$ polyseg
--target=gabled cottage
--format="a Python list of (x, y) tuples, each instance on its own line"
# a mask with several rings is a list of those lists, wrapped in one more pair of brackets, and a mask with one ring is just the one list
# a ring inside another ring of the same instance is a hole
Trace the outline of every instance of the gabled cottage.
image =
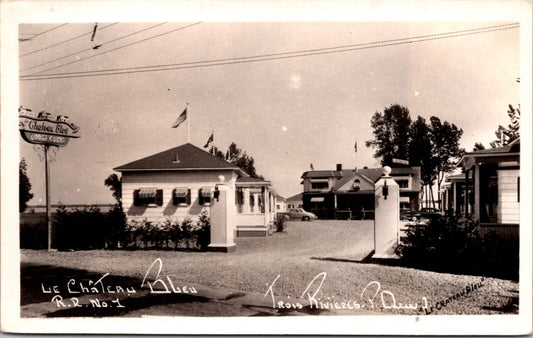
[[(303, 194), (302, 198), (304, 209), (315, 213), (319, 218), (330, 219), (342, 218), (347, 219), (368, 219), (374, 217), (374, 185), (382, 175), (382, 168), (343, 169), (339, 163), (335, 170), (317, 170), (307, 171), (302, 174)], [(419, 195), (421, 187), (420, 180), (420, 167), (398, 167), (392, 169), (391, 175), (400, 187), (400, 207), (402, 211), (413, 210), (418, 210)]]
[(275, 199), (270, 182), (262, 179), (249, 178), (247, 174), (238, 167), (207, 152), (191, 144), (187, 143), (177, 147), (122, 165), (113, 169), (122, 173), (122, 202), (124, 210), (128, 219), (147, 219), (151, 221), (162, 221), (167, 219), (182, 220), (186, 218), (197, 219), (203, 210), (209, 212), (214, 190), (221, 182), (219, 177), (223, 177), (223, 184), (228, 186), (231, 195), (235, 197), (230, 200), (235, 204), (230, 208), (235, 214), (236, 224), (232, 225), (237, 235), (246, 236), (248, 232), (254, 235), (264, 235), (268, 234), (273, 218)]

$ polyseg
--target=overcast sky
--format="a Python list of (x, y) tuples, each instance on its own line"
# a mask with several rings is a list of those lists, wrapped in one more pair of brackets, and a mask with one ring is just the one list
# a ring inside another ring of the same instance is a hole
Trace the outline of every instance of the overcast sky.
[[(81, 138), (75, 139), (58, 151), (51, 165), (51, 191), (53, 203), (113, 203), (113, 197), (103, 183), (114, 167), (183, 144), (188, 140), (186, 123), (174, 130), (170, 127), (189, 101), (191, 143), (202, 147), (214, 129), (216, 147), (226, 149), (232, 141), (254, 158), (258, 172), (271, 181), (279, 194), (287, 198), (302, 191), (300, 176), (313, 163), (314, 169), (334, 169), (338, 162), (345, 168), (378, 166), (373, 149), (364, 147), (364, 141), (372, 139), (371, 116), (392, 104), (405, 105), (414, 120), (419, 115), (427, 119), (433, 115), (455, 124), (464, 130), (461, 146), (470, 151), (478, 140), (488, 146), (498, 125), (508, 123), (507, 106), (519, 104), (519, 28), (373, 48), (256, 62), (117, 75), (20, 81), (20, 104), (36, 112), (42, 110), (69, 116), (71, 121), (80, 127)], [(90, 34), (59, 45), (53, 45), (92, 31), (94, 23), (23, 24), (18, 27), (20, 40), (50, 30), (18, 44), (20, 56), (20, 75), (28, 75), (56, 66), (61, 66), (41, 73), (61, 73), (149, 66), (283, 53), (407, 38), (494, 26), (503, 22), (380, 23), (376, 22), (332, 23), (224, 23), (204, 22), (179, 30), (195, 22), (167, 23), (133, 35), (158, 23), (119, 23), (96, 32), (94, 41), (90, 42)], [(44, 164), (31, 146), (20, 139), (20, 156), (26, 158), (34, 197), (29, 204), (44, 204)], [(358, 153), (353, 152), (356, 138), (358, 142)], [(110, 51), (127, 43), (131, 46)], [(101, 22), (100, 28), (113, 22)]]

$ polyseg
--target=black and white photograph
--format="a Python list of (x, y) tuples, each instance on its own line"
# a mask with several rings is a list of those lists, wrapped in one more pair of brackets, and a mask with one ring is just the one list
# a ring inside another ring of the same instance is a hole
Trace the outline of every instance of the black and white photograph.
[(487, 2), (486, 12), (476, 10), (481, 4), (434, 1), (415, 3), (384, 1), (280, 4), (276, 2), (102, 2), (25, 1), (2, 3), (2, 238), (2, 331), (23, 333), (266, 334), (531, 334), (531, 3), (526, 1)]

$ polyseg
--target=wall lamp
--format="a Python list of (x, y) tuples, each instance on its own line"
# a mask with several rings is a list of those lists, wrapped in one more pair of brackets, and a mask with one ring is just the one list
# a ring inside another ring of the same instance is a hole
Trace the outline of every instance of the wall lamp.
[(217, 202), (219, 201), (219, 197), (220, 193), (218, 186), (219, 185), (215, 185), (214, 194), (214, 200), (215, 198)]

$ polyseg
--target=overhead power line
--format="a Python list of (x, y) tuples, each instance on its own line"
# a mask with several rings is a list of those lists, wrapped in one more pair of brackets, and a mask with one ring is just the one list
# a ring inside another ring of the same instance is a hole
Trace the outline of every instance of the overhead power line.
[(68, 24), (69, 23), (65, 23), (63, 24), (62, 24), (55, 26), (52, 28), (36, 34), (29, 34), (27, 35), (32, 35), (31, 39), (34, 39), (36, 37), (44, 34), (59, 28)]
[(103, 70), (63, 73), (48, 74), (21, 76), (19, 80), (32, 80), (57, 79), (79, 77), (85, 77), (126, 74), (173, 70), (192, 68), (208, 67), (225, 65), (294, 58), (307, 56), (328, 54), (360, 50), (369, 49), (429, 41), (497, 31), (519, 28), (521, 26), (517, 23), (472, 29), (427, 35), (365, 43), (315, 49), (279, 53), (275, 53), (251, 56), (180, 63), (162, 65), (144, 66)]
[[(43, 72), (59, 68), (68, 65), (82, 61), (88, 59), (120, 49), (134, 45), (143, 42), (187, 28), (201, 23), (200, 21), (195, 23), (184, 26), (162, 33), (152, 36), (130, 43), (105, 51), (92, 55), (82, 58), (63, 64), (45, 69), (29, 75), (27, 76), (31, 76), (39, 74)], [(156, 27), (166, 23), (161, 23), (133, 33), (127, 35), (107, 42), (100, 45), (101, 46), (142, 32)], [(74, 53), (67, 56), (63, 57), (29, 68), (23, 69), (26, 70), (50, 63), (59, 59), (63, 59), (70, 56), (74, 55), (79, 53)], [(90, 48), (83, 51), (91, 50), (94, 48)]]
[[(55, 47), (68, 42), (72, 41), (81, 37), (86, 36), (91, 34), (91, 32), (82, 34), (79, 35), (74, 37), (48, 46), (19, 55), (19, 57), (24, 57), (50, 48)], [(119, 23), (117, 22), (98, 28), (98, 30), (102, 30), (117, 24)]]
[[(33, 66), (20, 70), (20, 71), (24, 71), (36, 68), (57, 61), (76, 55), (88, 51), (93, 50), (93, 47), (91, 47), (86, 49), (80, 50), (70, 54), (60, 57), (51, 60), (37, 65)], [(101, 46), (112, 43), (119, 40), (138, 34), (165, 24), (166, 22), (160, 23), (134, 32), (120, 37), (106, 42), (99, 45)], [(43, 70), (33, 74), (38, 74), (42, 72), (60, 67), (64, 65), (60, 65)], [(78, 61), (74, 61), (70, 63), (77, 62)]]

